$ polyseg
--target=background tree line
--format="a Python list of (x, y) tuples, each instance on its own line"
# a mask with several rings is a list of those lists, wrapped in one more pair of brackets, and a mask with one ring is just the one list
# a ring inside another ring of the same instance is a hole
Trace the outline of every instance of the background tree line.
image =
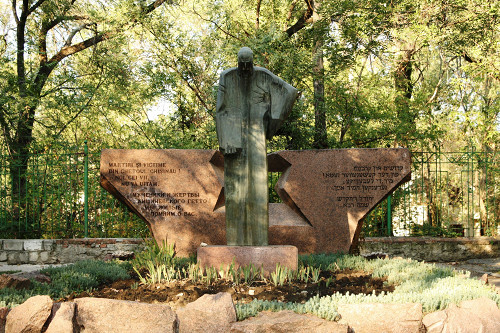
[[(80, 145), (86, 139), (94, 146), (121, 148), (217, 148), (214, 118), (218, 76), (223, 69), (236, 66), (236, 54), (241, 45), (253, 48), (255, 64), (267, 68), (299, 89), (301, 94), (288, 121), (269, 145), (270, 150), (291, 149), (367, 147), (407, 147), (413, 150), (438, 149), (459, 150), (472, 143), (480, 150), (496, 152), (499, 144), (500, 76), (500, 2), (492, 0), (401, 0), (397, 1), (363, 0), (212, 1), (168, 0), (81, 1), (73, 0), (0, 0), (0, 124), (3, 155), (9, 155), (13, 196), (22, 208), (26, 196), (24, 192), (29, 154), (65, 146)], [(152, 116), (159, 109), (166, 111), (158, 116)]]

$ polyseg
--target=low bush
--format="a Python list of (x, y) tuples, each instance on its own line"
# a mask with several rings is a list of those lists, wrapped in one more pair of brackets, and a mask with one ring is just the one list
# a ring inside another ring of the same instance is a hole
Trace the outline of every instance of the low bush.
[(31, 289), (17, 290), (10, 288), (0, 289), (0, 306), (12, 307), (22, 303), (30, 297), (37, 295), (48, 295), (54, 299), (62, 298), (71, 294), (85, 291), (89, 291), (100, 285), (122, 279), (128, 279), (130, 276), (125, 266), (121, 263), (113, 261), (109, 262), (105, 262), (97, 260), (84, 260), (71, 265), (42, 269), (42, 273), (50, 276), (52, 282), (47, 284), (32, 280)]
[[(344, 295), (339, 293), (322, 297), (313, 297), (303, 304), (290, 303), (286, 304), (274, 301), (263, 301), (255, 300), (249, 303), (236, 305), (238, 319), (241, 320), (265, 310), (278, 311), (285, 309), (289, 309), (299, 313), (310, 313), (325, 319), (332, 320), (338, 319), (337, 305), (343, 303), (405, 303), (410, 302), (421, 303), (426, 313), (444, 309), (452, 303), (458, 304), (462, 301), (479, 298), (484, 296), (493, 300), (500, 306), (500, 295), (491, 287), (476, 279), (470, 279), (468, 273), (408, 259), (378, 259), (370, 261), (358, 256), (346, 255), (314, 255), (306, 257), (301, 257), (301, 262), (313, 265), (327, 265), (328, 269), (335, 270), (346, 268), (371, 272), (374, 277), (387, 277), (389, 283), (396, 285), (394, 292), (368, 295), (360, 294), (354, 295), (348, 293)], [(328, 263), (329, 259), (336, 260)]]

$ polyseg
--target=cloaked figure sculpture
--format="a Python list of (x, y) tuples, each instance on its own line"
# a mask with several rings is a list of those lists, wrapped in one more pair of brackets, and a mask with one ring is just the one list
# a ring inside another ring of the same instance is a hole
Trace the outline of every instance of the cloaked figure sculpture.
[(220, 74), (216, 114), (217, 133), (220, 149), (224, 156), (224, 182), (226, 225), (226, 237), (228, 245), (250, 245), (259, 246), (268, 245), (268, 178), (266, 140), (272, 138), (290, 112), (298, 94), (298, 90), (266, 69), (253, 65), (253, 53), (249, 47), (242, 47), (238, 53), (238, 67), (225, 70)]

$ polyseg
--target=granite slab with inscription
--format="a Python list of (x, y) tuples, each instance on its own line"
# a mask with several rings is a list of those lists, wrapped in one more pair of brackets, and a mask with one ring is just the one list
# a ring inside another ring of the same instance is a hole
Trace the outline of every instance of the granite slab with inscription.
[(282, 151), (268, 155), (269, 171), (283, 172), (276, 185), (276, 189), (284, 204), (270, 204), (270, 227), (269, 234), (270, 244), (287, 244), (297, 246), (301, 253), (311, 253), (349, 251), (356, 245), (362, 225), (362, 221), (373, 208), (403, 183), (410, 180), (410, 153), (408, 149), (341, 149), (333, 150)]
[[(270, 203), (269, 208), (269, 243), (273, 245), (295, 245), (301, 253), (312, 253), (348, 251), (356, 244), (364, 217), (379, 203), (403, 183), (410, 179), (410, 152), (406, 149), (341, 149), (328, 150), (282, 151), (268, 155), (269, 172), (283, 172), (276, 186), (283, 203)], [(124, 203), (147, 223), (155, 239), (160, 243), (165, 239), (175, 243), (178, 255), (187, 255), (195, 252), (200, 243), (211, 245), (226, 245), (223, 184), (223, 155), (217, 150), (103, 150), (101, 157), (101, 185)]]
[(223, 173), (223, 156), (218, 150), (181, 150), (174, 149), (164, 150), (146, 149), (136, 150), (106, 149), (101, 152), (101, 185), (121, 201), (146, 222), (156, 240), (160, 245), (164, 239), (170, 243), (174, 242), (178, 254), (184, 256), (194, 253), (202, 241), (208, 244), (225, 244), (225, 228), (224, 213), (217, 209), (223, 205), (222, 181)]

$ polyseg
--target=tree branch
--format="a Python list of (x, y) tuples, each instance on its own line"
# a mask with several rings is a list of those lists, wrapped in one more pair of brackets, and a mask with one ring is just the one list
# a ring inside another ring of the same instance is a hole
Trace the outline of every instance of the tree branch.
[(65, 43), (65, 46), (71, 46), (72, 42), (73, 39), (76, 34), (89, 26), (93, 25), (90, 23), (83, 23), (73, 30), (68, 37)]
[(261, 0), (257, 0), (256, 11), (256, 21), (255, 25), (257, 31), (258, 30), (260, 25), (260, 14)]
[(304, 28), (306, 23), (313, 15), (314, 10), (313, 5), (311, 0), (305, 0), (307, 7), (303, 14), (297, 21), (297, 22), (286, 30), (288, 37), (290, 37), (303, 28)]
[(17, 12), (17, 2), (16, 0), (12, 0), (12, 9), (13, 15), (15, 19), (16, 24), (19, 24), (19, 18)]
[(45, 0), (40, 0), (34, 4), (30, 9), (29, 7), (28, 14), (28, 15), (34, 12), (39, 6), (45, 2)]
[(220, 30), (225, 34), (239, 41), (241, 41), (241, 39), (236, 36), (225, 30), (221, 27), (215, 22), (209, 19), (204, 18), (204, 17), (195, 10), (193, 5), (193, 12), (203, 20), (207, 22), (209, 22), (215, 25), (216, 28)]
[(83, 111), (87, 109), (93, 99), (95, 95), (95, 93), (103, 83), (104, 81), (105, 80), (100, 80), (100, 81), (97, 85), (96, 90), (95, 88), (94, 92), (88, 99), (84, 106), (82, 106), (78, 112), (63, 126), (55, 136), (56, 137), (57, 137), (62, 134), (63, 131), (80, 115)]
[(294, 10), (298, 0), (293, 0), (289, 8), (289, 10), (287, 16), (287, 20), (288, 22), (291, 18), (293, 13), (293, 9)]

